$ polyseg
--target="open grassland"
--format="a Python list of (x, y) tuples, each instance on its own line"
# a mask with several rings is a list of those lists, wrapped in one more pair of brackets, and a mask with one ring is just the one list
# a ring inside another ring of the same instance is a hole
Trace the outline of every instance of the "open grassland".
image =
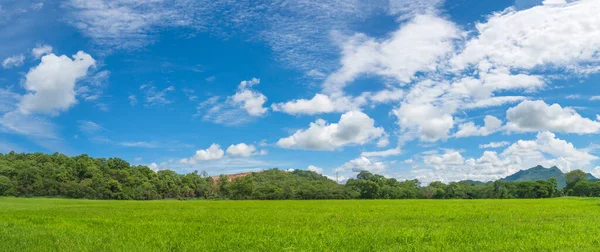
[(596, 251), (600, 250), (600, 200), (571, 198), (527, 200), (461, 200), (293, 201), (102, 201), (88, 200), (0, 198), (0, 250), (5, 251), (267, 251)]

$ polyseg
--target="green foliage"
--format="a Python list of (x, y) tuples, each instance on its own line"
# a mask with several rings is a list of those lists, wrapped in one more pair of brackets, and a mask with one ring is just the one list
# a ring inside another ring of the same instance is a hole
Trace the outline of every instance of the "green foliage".
[(214, 180), (205, 173), (199, 174), (195, 172), (182, 175), (170, 170), (163, 170), (156, 172), (145, 166), (132, 166), (127, 162), (118, 158), (105, 159), (101, 158), (95, 159), (85, 155), (70, 157), (59, 154), (46, 155), (41, 153), (19, 154), (12, 152), (6, 155), (0, 155), (0, 196), (34, 197), (39, 196), (96, 199), (143, 200), (178, 198), (231, 199), (343, 199), (354, 198), (355, 194), (344, 186), (316, 173), (308, 171), (299, 171), (287, 172), (276, 169), (250, 174), (232, 180), (226, 175), (221, 175)]
[[(401, 181), (365, 171), (360, 172), (356, 178), (350, 179), (343, 186), (322, 175), (310, 171), (296, 170), (291, 172), (274, 169), (258, 172), (228, 176), (208, 177), (206, 172), (199, 173), (179, 174), (170, 170), (163, 170), (156, 172), (145, 166), (133, 166), (120, 158), (92, 158), (86, 155), (68, 157), (57, 153), (50, 155), (40, 153), (26, 154), (11, 153), (0, 156), (0, 196), (37, 197), (58, 197), (94, 199), (143, 200), (197, 198), (201, 199), (272, 200), (316, 199), (412, 199), (425, 198), (429, 199), (542, 198), (560, 197), (564, 194), (575, 196), (600, 196), (600, 181), (588, 181), (590, 175), (580, 170), (572, 171), (561, 177), (553, 176), (547, 179), (539, 179), (535, 181), (523, 180), (526, 178), (539, 177), (543, 174), (561, 172), (555, 168), (547, 169), (540, 166), (516, 174), (505, 179), (487, 183), (472, 181), (452, 182), (448, 184), (435, 182), (423, 187), (418, 180)], [(566, 186), (563, 192), (559, 190), (561, 178), (565, 180)]]

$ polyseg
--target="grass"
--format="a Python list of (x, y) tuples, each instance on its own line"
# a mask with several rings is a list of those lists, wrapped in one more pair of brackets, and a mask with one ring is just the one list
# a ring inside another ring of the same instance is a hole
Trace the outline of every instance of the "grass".
[(0, 251), (7, 251), (597, 251), (600, 247), (600, 200), (571, 198), (532, 200), (470, 200), (328, 201), (101, 201), (91, 200), (0, 198)]

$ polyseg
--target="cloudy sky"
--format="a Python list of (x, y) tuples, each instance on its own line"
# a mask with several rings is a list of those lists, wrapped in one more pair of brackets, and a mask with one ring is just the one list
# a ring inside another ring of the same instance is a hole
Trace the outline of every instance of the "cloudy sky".
[(264, 1), (250, 0), (0, 0), (0, 152), (60, 152), (69, 155), (88, 154), (95, 157), (120, 157), (134, 164), (148, 165), (154, 169), (171, 169), (181, 173), (206, 170), (210, 175), (267, 169), (308, 169), (343, 180), (365, 170), (404, 180), (417, 178), (423, 181), (493, 180), (536, 165), (556, 166), (565, 171), (580, 169), (600, 175), (600, 87), (600, 0), (526, 0), (331, 0)]

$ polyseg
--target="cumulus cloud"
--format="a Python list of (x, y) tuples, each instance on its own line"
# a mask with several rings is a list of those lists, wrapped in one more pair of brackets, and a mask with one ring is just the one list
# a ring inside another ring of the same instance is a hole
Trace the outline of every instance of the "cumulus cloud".
[(267, 99), (263, 94), (252, 89), (252, 87), (259, 84), (260, 80), (255, 77), (250, 80), (241, 81), (235, 94), (224, 99), (218, 96), (214, 96), (200, 103), (197, 108), (197, 116), (202, 116), (203, 119), (215, 123), (227, 125), (237, 125), (250, 122), (255, 118), (264, 116), (269, 109), (263, 106)]
[(214, 143), (207, 149), (201, 150), (197, 150), (195, 155), (189, 158), (184, 158), (179, 160), (179, 163), (182, 164), (193, 165), (200, 161), (217, 160), (219, 160), (223, 158), (225, 152), (221, 149), (220, 145)]
[(423, 165), (434, 168), (431, 169), (419, 167), (413, 170), (413, 174), (419, 179), (426, 181), (433, 181), (438, 180), (447, 182), (470, 179), (473, 180), (486, 181), (495, 180), (512, 174), (522, 169), (527, 169), (538, 165), (542, 165), (547, 167), (556, 166), (564, 172), (566, 172), (576, 169), (588, 170), (591, 163), (599, 158), (589, 153), (589, 150), (575, 148), (573, 144), (558, 138), (552, 132), (539, 132), (535, 140), (520, 140), (512, 144), (499, 154), (493, 151), (485, 151), (480, 158), (464, 158), (460, 152), (454, 150), (450, 150), (443, 154), (435, 154), (423, 157)]
[[(496, 67), (501, 66), (517, 69), (532, 69), (538, 67), (557, 67), (575, 70), (585, 68), (584, 64), (596, 64), (600, 62), (597, 56), (600, 49), (600, 36), (595, 27), (597, 23), (596, 17), (600, 7), (600, 2), (593, 0), (585, 0), (575, 1), (567, 5), (556, 6), (557, 0), (545, 1), (544, 5), (519, 11), (515, 9), (508, 9), (503, 12), (494, 13), (487, 21), (476, 25), (479, 34), (467, 43), (463, 51), (452, 62), (461, 69), (473, 64), (479, 67), (490, 64)], [(572, 41), (579, 41), (573, 44)]]
[(248, 145), (244, 143), (238, 143), (240, 144), (233, 145), (233, 144), (228, 147), (226, 151), (227, 155), (234, 157), (248, 157), (260, 154), (261, 153), (257, 151), (256, 147), (252, 145)]
[(359, 108), (368, 104), (374, 105), (384, 103), (388, 103), (401, 100), (401, 99), (405, 94), (404, 90), (392, 88), (394, 89), (387, 89), (375, 92), (364, 92), (359, 96), (355, 97), (339, 95), (327, 95), (319, 93), (310, 99), (296, 99), (291, 101), (280, 103), (275, 103), (270, 106), (275, 111), (282, 112), (293, 115), (312, 115), (336, 112), (346, 112), (359, 109)]
[(22, 55), (17, 55), (9, 57), (3, 60), (2, 63), (3, 68), (8, 69), (22, 66), (24, 62), (25, 57), (21, 54)]
[(510, 143), (506, 141), (501, 141), (503, 142), (491, 142), (487, 144), (483, 144), (479, 145), (479, 148), (482, 149), (498, 148), (506, 146), (510, 144)]
[(347, 162), (341, 166), (335, 169), (335, 172), (344, 172), (349, 171), (356, 172), (367, 171), (380, 174), (384, 172), (387, 168), (386, 164), (382, 162), (373, 161), (365, 157), (361, 157), (356, 159)]
[(304, 114), (311, 115), (323, 113), (328, 113), (344, 109), (344, 106), (336, 106), (335, 102), (330, 99), (329, 96), (322, 94), (317, 94), (309, 100), (307, 99), (299, 99), (283, 103), (276, 103), (271, 106), (274, 111), (279, 111), (294, 115), (300, 114)]
[(453, 150), (441, 155), (435, 155), (425, 156), (424, 159), (424, 164), (427, 165), (432, 166), (436, 169), (443, 169), (447, 167), (448, 166), (459, 165), (463, 165), (465, 160), (459, 152)]
[(487, 115), (484, 119), (484, 126), (477, 126), (472, 122), (465, 123), (460, 125), (457, 133), (456, 131), (455, 137), (459, 138), (473, 136), (487, 136), (496, 132), (502, 127), (502, 121), (496, 117)]
[(567, 1), (565, 0), (543, 0), (542, 4), (545, 5), (562, 5), (567, 4)]
[(396, 156), (402, 154), (402, 152), (401, 148), (397, 147), (397, 148), (390, 149), (382, 151), (367, 152), (363, 152), (362, 151), (361, 156), (366, 157), (381, 157)]
[(254, 78), (247, 81), (242, 81), (238, 87), (238, 91), (234, 95), (229, 98), (233, 104), (238, 105), (242, 107), (246, 110), (249, 115), (254, 116), (261, 116), (265, 114), (268, 109), (263, 107), (263, 106), (267, 99), (265, 95), (256, 91), (252, 90), (251, 87), (260, 83), (260, 79)]
[(574, 109), (567, 107), (562, 107), (558, 104), (547, 105), (544, 101), (539, 100), (537, 101), (523, 101), (518, 105), (507, 110), (506, 115), (508, 122), (506, 128), (511, 131), (522, 132), (550, 131), (557, 132), (583, 134), (597, 133), (600, 129), (600, 122), (585, 118), (578, 114)]
[(307, 169), (309, 171), (311, 171), (321, 174), (323, 173), (323, 169), (319, 167), (317, 167), (313, 165), (309, 165)]
[[(510, 91), (521, 91), (533, 93), (545, 87), (550, 80), (542, 74), (564, 70), (588, 74), (600, 69), (597, 56), (600, 46), (600, 35), (593, 31), (596, 10), (600, 8), (600, 2), (591, 0), (584, 0), (558, 5), (545, 5), (523, 10), (509, 9), (492, 15), (477, 25), (473, 36), (468, 36), (449, 21), (430, 15), (418, 16), (402, 25), (390, 38), (381, 40), (372, 39), (360, 34), (351, 37), (342, 43), (342, 54), (341, 67), (327, 78), (323, 86), (324, 93), (340, 96), (345, 86), (361, 75), (375, 75), (396, 80), (388, 86), (408, 86), (403, 95), (398, 95), (399, 105), (392, 112), (398, 119), (401, 142), (418, 138), (422, 141), (434, 142), (447, 139), (449, 133), (455, 126), (454, 116), (457, 112), (491, 107), (527, 100), (525, 96), (494, 96), (501, 92)], [(398, 36), (411, 29), (432, 31), (423, 38), (433, 41), (425, 44), (426, 49), (403, 42), (405, 37)], [(417, 56), (418, 61), (411, 61), (413, 53), (425, 53), (425, 57)], [(331, 108), (313, 113), (331, 111)], [(569, 41), (581, 41), (574, 45)]]
[(454, 120), (452, 114), (443, 111), (440, 107), (425, 103), (404, 103), (398, 108), (393, 110), (393, 114), (398, 118), (398, 123), (404, 131), (418, 135), (422, 141), (433, 142), (446, 139), (450, 130), (454, 127)]
[(19, 105), (19, 109), (22, 113), (26, 114), (38, 112), (42, 113), (53, 114), (66, 110), (76, 103), (75, 92), (74, 88), (77, 81), (86, 76), (89, 68), (95, 65), (95, 60), (87, 53), (80, 51), (71, 58), (64, 55), (58, 56), (51, 54), (42, 57), (39, 65), (29, 70), (27, 74), (24, 87), (28, 92), (22, 99)]
[(453, 23), (437, 16), (429, 15), (419, 15), (392, 34), (391, 38), (381, 41), (371, 38), (363, 34), (358, 34), (346, 39), (342, 49), (341, 68), (327, 78), (324, 84), (324, 91), (329, 94), (340, 93), (345, 86), (360, 74), (376, 74), (395, 78), (400, 82), (409, 83), (416, 73), (435, 71), (438, 61), (453, 51), (453, 39), (458, 38), (458, 30)]
[(494, 107), (502, 105), (509, 103), (514, 103), (522, 101), (527, 99), (527, 97), (523, 96), (501, 96), (499, 97), (492, 97), (484, 99), (479, 100), (465, 104), (463, 107), (466, 109), (478, 109), (483, 108)]
[[(538, 133), (537, 138), (529, 141), (521, 140), (507, 148), (502, 154), (506, 156), (511, 155), (519, 156), (526, 161), (530, 159), (538, 161), (539, 159), (543, 165), (555, 165), (566, 172), (576, 169), (587, 169), (591, 162), (599, 158), (589, 153), (589, 150), (575, 148), (573, 144), (561, 139), (557, 138), (555, 134), (547, 131)], [(555, 159), (545, 160), (543, 155), (540, 154), (545, 154), (553, 157)]]
[(592, 175), (593, 175), (598, 178), (599, 176), (600, 178), (600, 166), (597, 166), (591, 171)]
[(52, 53), (53, 50), (52, 46), (46, 45), (38, 45), (37, 47), (33, 48), (31, 52), (34, 58), (37, 59), (38, 59), (45, 55)]
[(338, 123), (332, 123), (328, 124), (325, 120), (319, 119), (310, 125), (308, 129), (303, 130), (299, 130), (289, 137), (280, 139), (277, 143), (278, 147), (286, 148), (320, 150), (334, 150), (346, 145), (357, 144), (361, 145), (371, 141), (380, 137), (384, 134), (383, 128), (375, 127), (375, 121), (361, 111), (351, 111), (342, 115)]

